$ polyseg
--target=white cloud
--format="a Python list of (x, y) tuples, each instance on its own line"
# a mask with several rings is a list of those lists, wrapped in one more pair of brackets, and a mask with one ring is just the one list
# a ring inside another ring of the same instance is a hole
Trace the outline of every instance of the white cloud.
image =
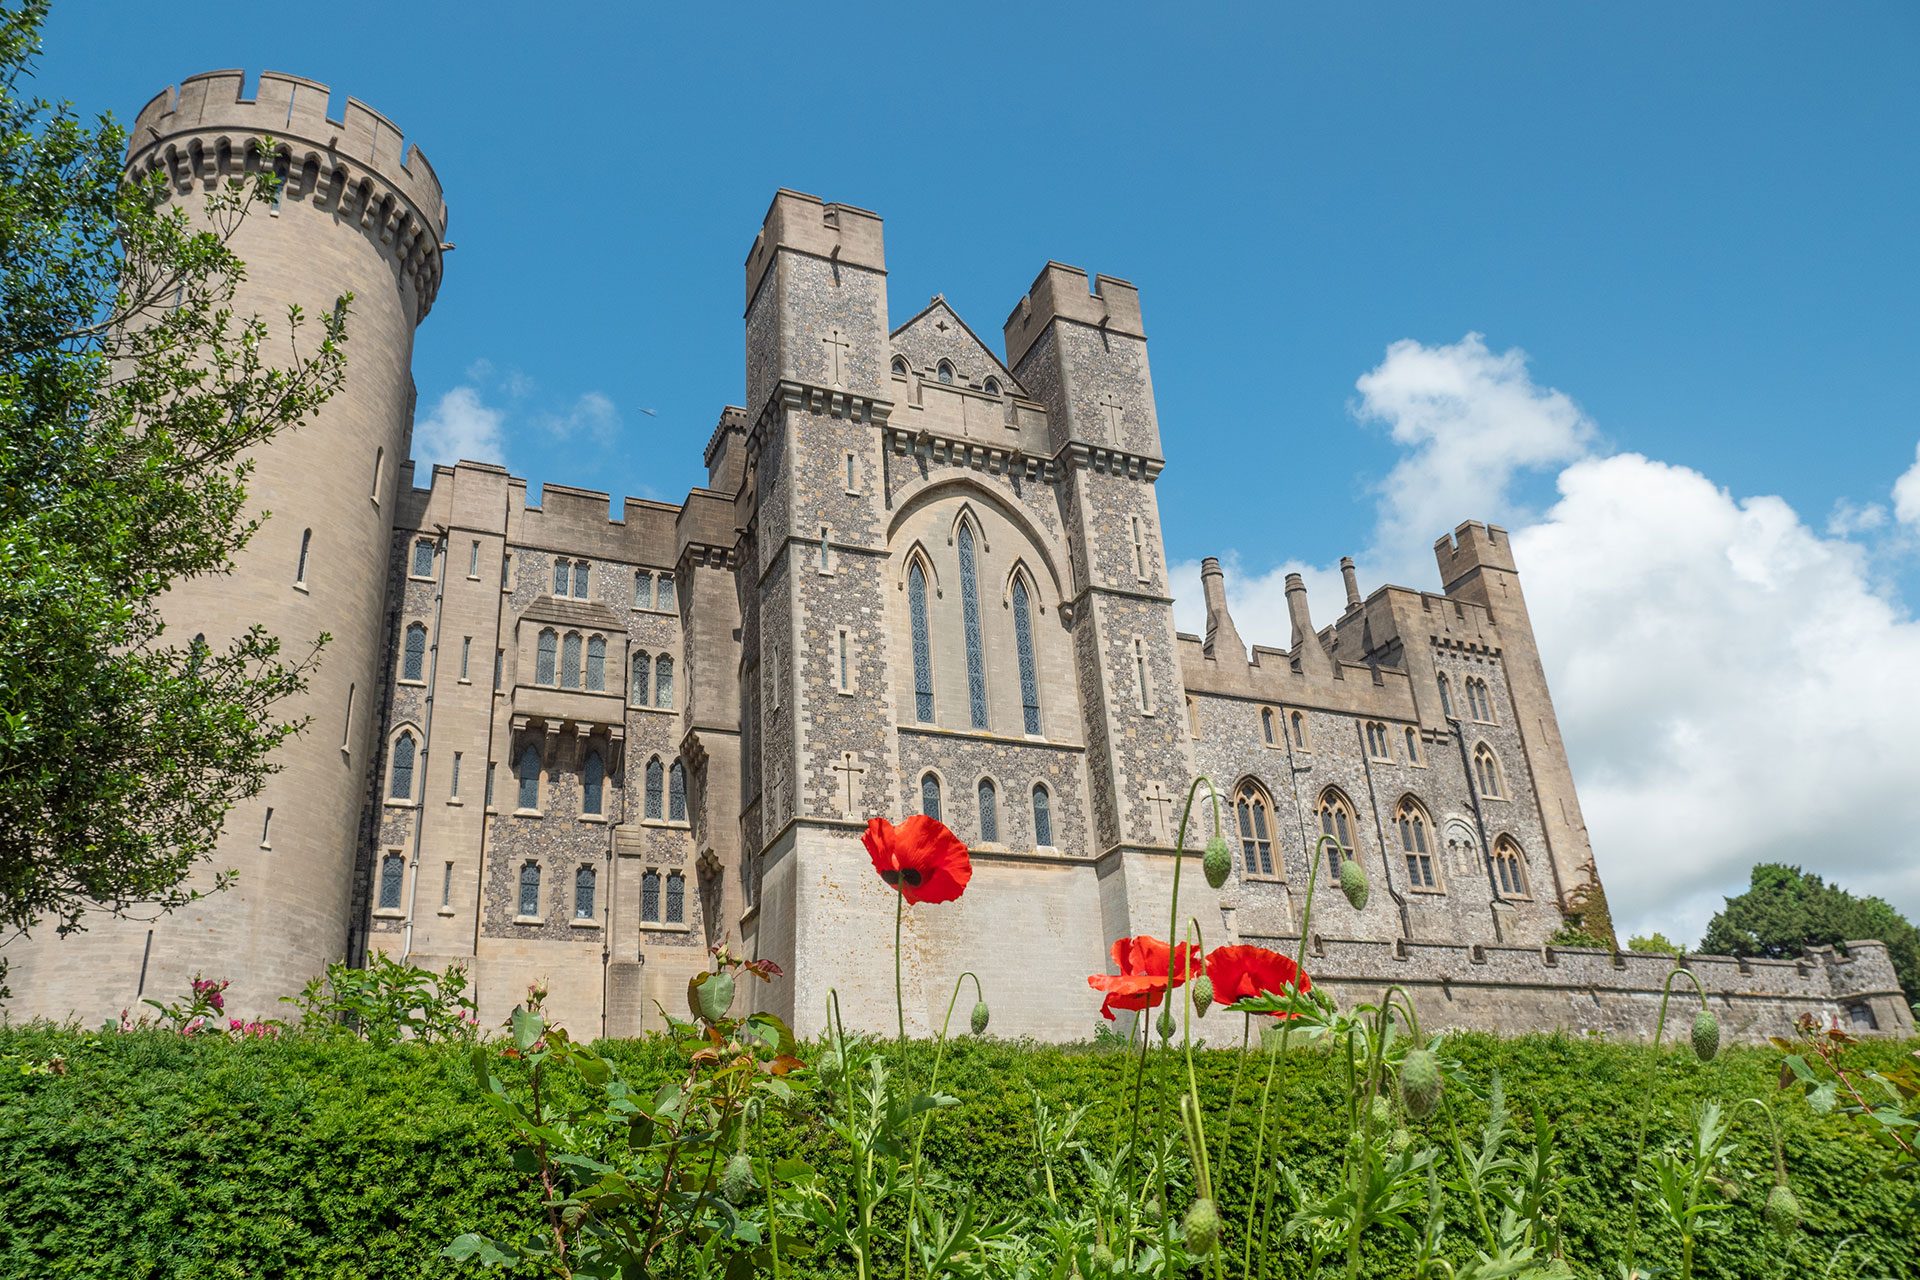
[(1902, 522), (1920, 529), (1920, 446), (1916, 446), (1916, 456), (1913, 465), (1897, 479), (1893, 487), (1894, 509), (1896, 517)]
[[(1874, 526), (1856, 512), (1816, 533), (1778, 496), (1735, 497), (1698, 472), (1634, 454), (1606, 455), (1593, 447), (1597, 432), (1564, 394), (1532, 384), (1521, 351), (1493, 354), (1473, 335), (1449, 347), (1397, 342), (1381, 365), (1360, 380), (1362, 417), (1385, 422), (1411, 452), (1380, 487), (1374, 558), (1409, 586), (1431, 585), (1436, 570), (1414, 554), (1463, 517), (1506, 517), (1602, 875), (1621, 927), (1696, 940), (1724, 894), (1739, 891), (1755, 861), (1791, 861), (1920, 915), (1920, 864), (1911, 815), (1920, 720), (1920, 623), (1870, 579), (1866, 548), (1837, 534)], [(1229, 603), (1248, 642), (1287, 643), (1283, 566), (1262, 576), (1235, 576), (1229, 556)], [(1561, 464), (1557, 503), (1538, 516), (1515, 511), (1510, 487), (1523, 468)], [(1321, 569), (1307, 576), (1317, 624), (1330, 621), (1343, 600), (1335, 570)], [(1175, 569), (1181, 628), (1203, 628), (1196, 565)], [(1920, 457), (1894, 489), (1898, 518), (1920, 524)]]
[(458, 386), (444, 393), (427, 416), (416, 421), (413, 436), (413, 453), (416, 461), (423, 469), (434, 464), (450, 465), (462, 459), (498, 463), (504, 454), (503, 412), (484, 403), (480, 391), (470, 386)]
[(1887, 507), (1878, 503), (1856, 504), (1845, 498), (1837, 500), (1827, 520), (1826, 532), (1833, 537), (1847, 537), (1884, 528), (1888, 519)]
[(597, 443), (614, 443), (623, 418), (611, 399), (599, 391), (588, 391), (580, 396), (572, 406), (563, 413), (549, 413), (540, 416), (537, 421), (541, 427), (559, 439), (570, 439), (581, 435)]

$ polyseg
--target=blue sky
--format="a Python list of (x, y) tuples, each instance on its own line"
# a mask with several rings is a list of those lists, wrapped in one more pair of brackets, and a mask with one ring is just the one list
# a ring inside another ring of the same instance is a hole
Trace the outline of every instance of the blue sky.
[[(1635, 740), (1742, 732), (1731, 705), (1627, 706), (1582, 681), (1617, 655), (1580, 648), (1605, 580), (1582, 599), (1535, 585), (1633, 522), (1686, 505), (1623, 456), (1700, 479), (1701, 521), (1654, 537), (1656, 552), (1717, 528), (1674, 573), (1686, 589), (1642, 627), (1634, 665), (1749, 646), (1751, 635), (1706, 629), (1732, 612), (1770, 633), (1795, 630), (1787, 580), (1729, 579), (1749, 595), (1690, 623), (1683, 608), (1755, 553), (1829, 563), (1873, 623), (1755, 655), (1744, 677), (1836, 698), (1823, 664), (1855, 650), (1891, 661), (1918, 652), (1909, 602), (1920, 588), (1920, 472), (1905, 507), (1893, 487), (1916, 461), (1920, 171), (1920, 11), (1909, 5), (1312, 6), (1032, 8), (1020, 12), (845, 4), (800, 15), (750, 5), (638, 7), (196, 3), (193, 21), (155, 21), (150, 5), (66, 2), (50, 24), (40, 91), (123, 116), (181, 75), (226, 66), (299, 72), (373, 104), (422, 145), (448, 189), (456, 251), (415, 353), (422, 414), (481, 411), (520, 475), (671, 499), (702, 479), (700, 452), (721, 404), (741, 401), (741, 262), (773, 189), (786, 185), (883, 214), (896, 324), (938, 291), (989, 338), (1047, 258), (1131, 279), (1142, 289), (1168, 464), (1159, 488), (1170, 557), (1231, 556), (1244, 608), (1265, 619), (1275, 574), (1294, 564), (1317, 582), (1343, 552), (1381, 573), (1434, 585), (1414, 550), (1459, 519), (1486, 515), (1540, 531), (1527, 583), (1556, 613), (1540, 620), (1550, 660), (1582, 785), (1626, 817), (1589, 813), (1597, 836), (1646, 853), (1601, 854), (1603, 869), (1660, 866), (1633, 781)], [(1796, 848), (1771, 836), (1733, 840), (1684, 891), (1628, 890), (1633, 917), (1689, 929), (1751, 855)], [(1838, 873), (1920, 909), (1920, 850), (1877, 826)], [(1879, 793), (1810, 796), (1787, 830), (1811, 836)], [(1565, 495), (1584, 478), (1625, 487), (1586, 516)], [(1767, 544), (1766, 496), (1779, 497), (1799, 550)], [(1486, 398), (1433, 415), (1431, 377)], [(1433, 485), (1437, 500), (1397, 507), (1388, 480)], [(1598, 626), (1634, 604), (1635, 575), (1611, 562), (1620, 597)]]

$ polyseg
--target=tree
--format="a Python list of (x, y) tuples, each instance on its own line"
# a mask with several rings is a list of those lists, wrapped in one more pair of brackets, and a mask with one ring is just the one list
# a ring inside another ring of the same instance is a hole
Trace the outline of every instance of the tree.
[(1780, 864), (1755, 865), (1748, 890), (1727, 900), (1724, 908), (1712, 918), (1700, 946), (1701, 952), (1779, 958), (1797, 957), (1806, 946), (1838, 944), (1854, 940), (1880, 940), (1887, 944), (1895, 973), (1909, 1003), (1920, 998), (1920, 930), (1879, 897), (1859, 897), (1799, 868)]
[(158, 602), (173, 584), (226, 571), (265, 517), (244, 512), (247, 452), (309, 417), (343, 382), (346, 298), (340, 300), (302, 351), (303, 316), (289, 312), (278, 362), (269, 359), (269, 325), (231, 307), (245, 269), (228, 244), (248, 208), (273, 196), (272, 170), (209, 195), (202, 221), (162, 199), (162, 186), (134, 187), (122, 180), (127, 135), (108, 117), (84, 124), (68, 105), (23, 98), (48, 0), (0, 9), (0, 945), (47, 923), (65, 935), (89, 913), (164, 913), (200, 896), (188, 878), (209, 857), (228, 809), (261, 790), (275, 746), (302, 726), (275, 713), (285, 698), (302, 689), (314, 654), (284, 661), (279, 640), (257, 627), (220, 649), (165, 631)]
[(1656, 931), (1649, 935), (1636, 935), (1629, 939), (1627, 946), (1630, 951), (1661, 954), (1680, 955), (1685, 949), (1660, 932)]

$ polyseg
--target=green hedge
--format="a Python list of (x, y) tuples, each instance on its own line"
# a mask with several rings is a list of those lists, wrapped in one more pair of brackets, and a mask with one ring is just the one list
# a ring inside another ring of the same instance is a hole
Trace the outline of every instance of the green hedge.
[[(47, 1277), (431, 1276), (462, 1272), (437, 1255), (448, 1240), (468, 1229), (511, 1238), (532, 1228), (537, 1214), (527, 1180), (510, 1170), (507, 1132), (480, 1100), (463, 1050), (405, 1045), (382, 1050), (351, 1041), (290, 1036), (273, 1042), (183, 1038), (160, 1032), (97, 1036), (40, 1028), (0, 1029), (0, 1275)], [(1546, 1107), (1576, 1179), (1567, 1212), (1571, 1253), (1584, 1274), (1608, 1274), (1623, 1235), (1635, 1120), (1652, 1117), (1654, 1141), (1677, 1134), (1686, 1104), (1703, 1096), (1773, 1098), (1778, 1052), (1743, 1048), (1704, 1066), (1679, 1053), (1654, 1066), (1646, 1049), (1552, 1036), (1506, 1039), (1474, 1036), (1449, 1041), (1476, 1082), (1500, 1069), (1523, 1125), (1532, 1102)], [(1746, 1182), (1730, 1233), (1707, 1244), (1699, 1274), (1727, 1278), (1819, 1274), (1843, 1237), (1854, 1237), (1835, 1276), (1920, 1276), (1920, 1227), (1895, 1186), (1867, 1177), (1879, 1158), (1851, 1123), (1779, 1098), (1788, 1162), (1809, 1222), (1789, 1253), (1761, 1228), (1757, 1212), (1770, 1178), (1770, 1155), (1749, 1107), (1738, 1124)], [(928, 1156), (1001, 1209), (1020, 1201), (1032, 1166), (1032, 1093), (1059, 1109), (1088, 1106), (1082, 1136), (1103, 1151), (1124, 1119), (1131, 1057), (1110, 1050), (961, 1041), (950, 1052), (942, 1081), (964, 1104), (940, 1118)], [(1275, 1091), (1275, 1122), (1286, 1159), (1310, 1178), (1324, 1175), (1344, 1139), (1343, 1085), (1324, 1059), (1296, 1054), (1285, 1060)], [(669, 1044), (642, 1040), (609, 1047), (635, 1083), (674, 1073)], [(1214, 1117), (1224, 1113), (1235, 1066), (1231, 1054), (1204, 1054), (1199, 1069)], [(1228, 1211), (1248, 1184), (1245, 1143), (1216, 1175)], [(819, 1130), (802, 1121), (773, 1140), (817, 1160), (830, 1154)], [(1857, 1051), (1863, 1061), (1890, 1063), (1914, 1045), (1870, 1044)], [(31, 1074), (22, 1067), (64, 1054), (64, 1074)], [(924, 1079), (930, 1048), (914, 1045), (905, 1068)], [(1462, 1123), (1478, 1123), (1478, 1105), (1459, 1098)], [(1396, 1274), (1387, 1255), (1375, 1273)]]

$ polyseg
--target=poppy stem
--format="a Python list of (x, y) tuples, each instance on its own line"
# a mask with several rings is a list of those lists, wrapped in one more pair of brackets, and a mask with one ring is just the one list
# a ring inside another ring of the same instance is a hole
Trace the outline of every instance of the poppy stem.
[(904, 893), (896, 893), (896, 915), (894, 944), (896, 1003), (898, 1040), (903, 1046), (905, 1042), (902, 967), (902, 926), (905, 902)]

